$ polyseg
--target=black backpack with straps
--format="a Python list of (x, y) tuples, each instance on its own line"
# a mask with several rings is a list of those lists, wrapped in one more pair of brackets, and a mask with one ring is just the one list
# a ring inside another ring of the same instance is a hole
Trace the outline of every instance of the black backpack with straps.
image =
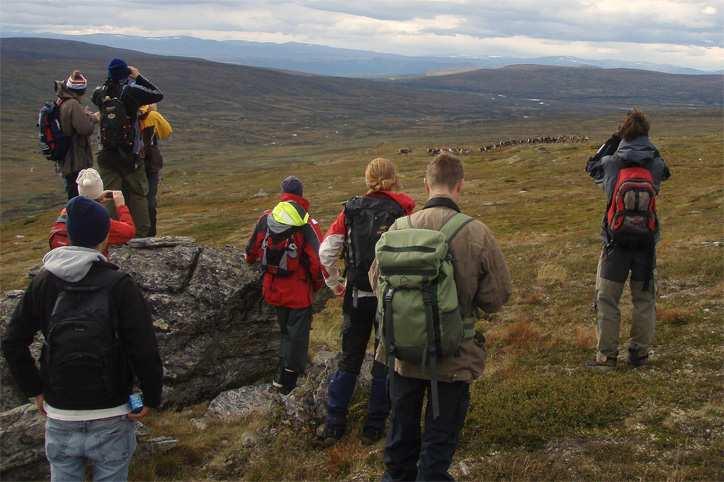
[(372, 291), (369, 280), (368, 274), (375, 256), (375, 245), (382, 235), (399, 218), (405, 215), (403, 208), (396, 202), (386, 197), (361, 196), (353, 198), (346, 203), (344, 208), (346, 227), (347, 241), (344, 250), (348, 288), (356, 288), (363, 291)]
[(111, 85), (107, 82), (101, 88), (99, 99), (100, 119), (100, 138), (102, 147), (106, 149), (119, 149), (130, 152), (133, 150), (133, 125), (131, 116), (121, 98), (122, 96), (123, 88), (118, 92), (112, 92)]
[(111, 290), (126, 274), (112, 269), (104, 269), (86, 277), (83, 281), (76, 283), (61, 282), (61, 286), (48, 323), (43, 350), (42, 361), (45, 383), (53, 398), (75, 408), (87, 407), (92, 408), (100, 403), (114, 403), (126, 396), (132, 380), (131, 374), (118, 331), (118, 320), (113, 311), (111, 299)]

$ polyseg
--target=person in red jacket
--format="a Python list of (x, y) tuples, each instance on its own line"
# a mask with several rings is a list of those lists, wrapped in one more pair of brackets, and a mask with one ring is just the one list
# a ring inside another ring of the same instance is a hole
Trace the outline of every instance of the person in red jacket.
[[(103, 252), (104, 256), (108, 257), (108, 246), (121, 245), (126, 243), (135, 236), (136, 230), (130, 211), (126, 205), (124, 197), (121, 191), (104, 191), (101, 177), (95, 169), (90, 168), (80, 171), (76, 181), (79, 194), (84, 197), (95, 200), (102, 204), (113, 200), (118, 219), (111, 219), (108, 243)], [(67, 246), (71, 244), (68, 236), (67, 225), (67, 215), (66, 208), (63, 208), (51, 229), (49, 237), (49, 245), (51, 250), (62, 246)]]
[[(332, 445), (345, 434), (347, 413), (372, 331), (377, 332), (377, 299), (369, 283), (368, 273), (375, 256), (375, 245), (381, 236), (397, 218), (411, 214), (416, 202), (408, 195), (397, 191), (400, 185), (394, 164), (385, 158), (376, 158), (369, 163), (365, 171), (367, 194), (350, 199), (329, 229), (320, 247), (320, 257), (327, 286), (338, 296), (343, 297), (342, 351), (337, 370), (331, 377), (328, 392), (328, 408), (323, 437), (325, 445)], [(374, 443), (384, 436), (385, 424), (389, 411), (389, 402), (387, 394), (387, 371), (382, 363), (374, 362), (372, 368), (372, 379), (367, 418), (361, 435), (365, 443)], [(337, 264), (341, 256), (345, 260), (345, 276), (341, 276)], [(379, 340), (375, 336), (375, 347)]]
[(281, 334), (278, 372), (272, 386), (283, 394), (287, 394), (295, 388), (298, 376), (304, 373), (308, 360), (309, 336), (312, 318), (312, 303), (314, 295), (323, 285), (318, 252), (321, 235), (318, 223), (308, 215), (309, 201), (303, 197), (303, 184), (298, 178), (291, 176), (283, 180), (280, 201), (273, 210), (264, 212), (259, 219), (246, 247), (245, 258), (248, 265), (259, 263), (263, 278), (263, 295), (266, 303), (276, 308)]

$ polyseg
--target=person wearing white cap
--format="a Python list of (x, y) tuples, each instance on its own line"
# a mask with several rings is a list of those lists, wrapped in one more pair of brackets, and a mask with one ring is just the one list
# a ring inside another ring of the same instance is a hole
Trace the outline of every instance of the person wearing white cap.
[(93, 156), (91, 147), (90, 138), (94, 131), (99, 118), (98, 113), (92, 113), (81, 104), (81, 100), (87, 89), (87, 79), (80, 71), (74, 70), (65, 81), (55, 81), (55, 89), (57, 96), (56, 102), (60, 107), (60, 122), (64, 135), (71, 139), (71, 146), (64, 159), (59, 165), (60, 172), (64, 178), (66, 192), (69, 200), (78, 195), (76, 180), (79, 172), (83, 169), (93, 167)]
[[(93, 168), (80, 170), (75, 182), (79, 195), (97, 201), (102, 204), (112, 201), (115, 207), (115, 212), (118, 219), (111, 218), (108, 242), (108, 246), (123, 245), (135, 236), (136, 228), (129, 209), (126, 205), (124, 197), (122, 192), (105, 190), (100, 174)], [(62, 246), (66, 246), (70, 244), (67, 227), (67, 213), (64, 207), (50, 230), (49, 243), (51, 250)], [(103, 254), (108, 258), (108, 247)]]

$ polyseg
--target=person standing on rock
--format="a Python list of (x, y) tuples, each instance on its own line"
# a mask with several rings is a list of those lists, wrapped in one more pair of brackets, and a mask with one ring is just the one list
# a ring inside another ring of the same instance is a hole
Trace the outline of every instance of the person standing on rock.
[[(67, 204), (68, 230), (72, 245), (50, 251), (43, 259), (43, 268), (33, 279), (12, 316), (6, 333), (2, 340), (2, 349), (13, 377), (26, 395), (34, 398), (39, 411), (47, 417), (45, 439), (46, 455), (51, 465), (51, 481), (85, 481), (86, 462), (92, 464), (93, 480), (125, 481), (128, 477), (128, 468), (136, 446), (135, 423), (160, 405), (163, 371), (150, 314), (141, 291), (129, 275), (120, 271), (102, 255), (108, 240), (110, 218), (105, 208), (97, 202), (79, 195)], [(42, 332), (45, 341), (38, 370), (29, 349), (38, 330)], [(135, 377), (143, 393), (143, 408), (131, 414), (129, 403)]]
[[(376, 259), (370, 271), (370, 282), (373, 288), (387, 287), (380, 299), (383, 316), (383, 343), (377, 351), (377, 360), (386, 362), (392, 370), (390, 376), (391, 426), (384, 451), (385, 481), (420, 480), (430, 481), (453, 480), (448, 472), (470, 404), (470, 384), (483, 373), (485, 355), (484, 336), (474, 328), (480, 311), (495, 312), (507, 302), (511, 293), (511, 279), (505, 260), (491, 231), (482, 223), (460, 213), (460, 203), (464, 180), (463, 163), (450, 154), (441, 154), (428, 164), (424, 183), (429, 199), (422, 210), (398, 220), (381, 239), (376, 248)], [(422, 342), (414, 347), (432, 355), (420, 364), (408, 360), (413, 347), (395, 343), (399, 334)], [(432, 274), (418, 262), (435, 257), (441, 262), (439, 271)], [(455, 338), (455, 349), (448, 354), (436, 355), (445, 341)], [(433, 252), (419, 242), (423, 237), (441, 242)], [(411, 330), (408, 323), (422, 313), (422, 330)], [(452, 290), (440, 293), (427, 281), (434, 275), (434, 281)], [(391, 267), (385, 264), (388, 260), (408, 262), (407, 266)], [(425, 427), (421, 435), (422, 409), (426, 398)], [(400, 246), (387, 245), (392, 238), (403, 242)], [(454, 311), (439, 313), (444, 303), (449, 310), (456, 304)], [(456, 327), (449, 334), (439, 327)], [(439, 274), (452, 272), (452, 280)], [(414, 305), (404, 303), (415, 299), (420, 301)], [(384, 349), (391, 346), (391, 359)], [(399, 291), (390, 287), (400, 285)]]
[(55, 81), (55, 89), (57, 97), (56, 102), (59, 106), (59, 115), (60, 125), (64, 135), (70, 140), (70, 145), (63, 161), (58, 163), (58, 167), (63, 177), (68, 200), (78, 195), (76, 179), (80, 171), (93, 166), (93, 155), (90, 142), (90, 137), (93, 133), (100, 118), (98, 113), (91, 113), (87, 108), (82, 106), (81, 101), (87, 89), (87, 80), (80, 71), (74, 70), (65, 81)]
[[(400, 185), (394, 164), (385, 158), (377, 158), (370, 161), (365, 170), (366, 194), (349, 200), (327, 232), (320, 248), (320, 258), (324, 271), (326, 285), (337, 295), (343, 299), (342, 351), (337, 370), (332, 376), (329, 383), (327, 413), (323, 435), (324, 443), (330, 445), (342, 438), (346, 431), (348, 407), (352, 397), (372, 332), (377, 333), (377, 299), (369, 283), (368, 272), (375, 255), (374, 248), (381, 235), (399, 217), (411, 214), (416, 202), (408, 195), (397, 191)], [(372, 382), (368, 406), (368, 414), (362, 433), (363, 440), (367, 443), (373, 443), (384, 437), (385, 423), (389, 413), (389, 402), (387, 394), (387, 372), (384, 364), (374, 361), (372, 368)], [(340, 257), (344, 258), (345, 276), (341, 276), (337, 265)], [(375, 349), (380, 339), (375, 335)]]
[(308, 352), (314, 294), (321, 288), (323, 283), (318, 253), (321, 236), (319, 225), (308, 213), (310, 203), (303, 195), (303, 184), (297, 177), (289, 176), (282, 181), (280, 202), (270, 211), (264, 212), (258, 221), (245, 249), (245, 260), (250, 265), (258, 262), (263, 276), (263, 294), (265, 301), (276, 309), (281, 333), (279, 364), (273, 387), (283, 394), (289, 394), (296, 386), (298, 377), (305, 372), (308, 361)]
[(141, 132), (138, 116), (138, 109), (142, 106), (159, 102), (164, 98), (162, 92), (148, 80), (142, 76), (137, 68), (128, 65), (122, 59), (113, 59), (108, 66), (108, 77), (104, 84), (96, 88), (91, 101), (100, 109), (100, 133), (101, 149), (98, 155), (98, 168), (107, 189), (123, 191), (135, 223), (138, 237), (147, 237), (150, 229), (150, 222), (147, 195), (149, 189), (144, 162), (140, 155), (142, 145)]
[(599, 261), (596, 280), (597, 340), (596, 357), (585, 365), (596, 370), (611, 370), (616, 368), (618, 360), (620, 316), (619, 302), (630, 272), (630, 286), (633, 305), (632, 325), (628, 347), (628, 362), (634, 368), (648, 363), (649, 350), (654, 338), (656, 319), (656, 285), (655, 280), (656, 246), (660, 236), (660, 228), (656, 208), (656, 200), (662, 182), (670, 178), (670, 171), (649, 138), (649, 122), (643, 113), (635, 109), (627, 114), (616, 136), (621, 141), (612, 155), (591, 158), (586, 168), (589, 174), (604, 190), (607, 201), (607, 209), (602, 222), (603, 249)]
[[(103, 253), (108, 258), (108, 247), (122, 245), (126, 243), (135, 236), (135, 226), (131, 215), (121, 191), (105, 191), (101, 177), (95, 169), (90, 168), (83, 170), (79, 173), (76, 181), (79, 195), (96, 201), (100, 203), (113, 202), (118, 219), (111, 219), (107, 246)], [(67, 226), (67, 209), (63, 208), (51, 229), (49, 240), (50, 249), (69, 245)]]

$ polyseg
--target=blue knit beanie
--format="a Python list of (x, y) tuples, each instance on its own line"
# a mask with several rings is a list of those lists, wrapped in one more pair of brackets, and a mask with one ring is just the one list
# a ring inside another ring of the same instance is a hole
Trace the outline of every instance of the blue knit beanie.
[(108, 212), (102, 205), (95, 201), (82, 196), (77, 196), (70, 200), (66, 206), (67, 218), (67, 231), (72, 245), (91, 248), (94, 248), (106, 239), (110, 228), (110, 218)]
[(289, 176), (283, 180), (281, 184), (281, 189), (283, 193), (287, 193), (292, 194), (299, 196), (303, 196), (303, 184), (300, 179), (295, 176)]
[(108, 78), (109, 78), (115, 81), (119, 81), (129, 77), (130, 71), (126, 62), (117, 58), (113, 58), (110, 62), (108, 66)]

